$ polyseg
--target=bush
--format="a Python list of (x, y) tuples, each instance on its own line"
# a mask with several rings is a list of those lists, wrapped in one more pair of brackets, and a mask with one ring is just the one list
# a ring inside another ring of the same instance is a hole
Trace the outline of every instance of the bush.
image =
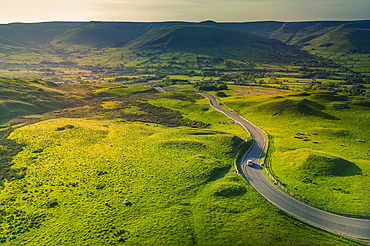
[(218, 91), (216, 95), (219, 97), (227, 97), (227, 95), (223, 92), (219, 91), (219, 93)]
[(206, 81), (196, 82), (193, 87), (201, 91), (211, 91), (226, 90), (228, 89), (227, 84), (224, 82), (209, 80), (210, 81)]

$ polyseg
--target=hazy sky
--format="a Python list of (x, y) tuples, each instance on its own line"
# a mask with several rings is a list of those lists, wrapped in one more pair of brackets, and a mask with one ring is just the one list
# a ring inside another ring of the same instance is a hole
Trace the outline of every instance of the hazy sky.
[(101, 21), (160, 21), (175, 20), (192, 21), (213, 20), (221, 22), (226, 21), (250, 21), (267, 20), (290, 21), (319, 20), (359, 20), (370, 19), (370, 0), (0, 0), (0, 23), (21, 22), (66, 21), (88, 21), (92, 20)]

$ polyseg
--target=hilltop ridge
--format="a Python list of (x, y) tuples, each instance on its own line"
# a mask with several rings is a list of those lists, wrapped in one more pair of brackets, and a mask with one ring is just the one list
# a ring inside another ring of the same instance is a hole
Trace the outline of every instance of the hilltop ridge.
[[(87, 22), (56, 22), (34, 23), (18, 23), (4, 24), (0, 25), (0, 46), (5, 45), (15, 46), (40, 47), (47, 44), (52, 45), (86, 45), (92, 47), (100, 47), (121, 46), (131, 41), (162, 28), (169, 28), (175, 26), (205, 26), (220, 27), (244, 33), (251, 33), (272, 39), (276, 39), (289, 45), (295, 45), (301, 47), (309, 45), (324, 45), (330, 43), (342, 42), (349, 52), (368, 52), (367, 47), (369, 46), (367, 42), (370, 29), (370, 20), (356, 21), (320, 21), (298, 22), (285, 22), (271, 21), (230, 23), (207, 20), (202, 22), (183, 22), (179, 21), (159, 22), (99, 22), (95, 21)], [(358, 41), (359, 39), (365, 43)]]
[(206, 24), (208, 25), (181, 25), (158, 29), (130, 42), (126, 45), (129, 49), (138, 50), (153, 50), (170, 51), (187, 52), (197, 54), (209, 55), (227, 58), (228, 57), (257, 57), (264, 53), (270, 53), (274, 54), (278, 53), (282, 56), (293, 56), (294, 52), (299, 52), (278, 41), (269, 39), (250, 33), (243, 33), (222, 27)]

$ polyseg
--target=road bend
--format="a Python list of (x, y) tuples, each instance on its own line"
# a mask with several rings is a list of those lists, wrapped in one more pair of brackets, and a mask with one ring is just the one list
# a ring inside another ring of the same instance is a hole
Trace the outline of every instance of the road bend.
[[(224, 109), (219, 106), (216, 99), (213, 95), (206, 93), (197, 93), (209, 99), (211, 106), (244, 127), (253, 136), (253, 143), (250, 149), (246, 152), (241, 161), (241, 168), (243, 173), (246, 178), (255, 189), (270, 202), (282, 210), (305, 222), (315, 226), (337, 234), (363, 240), (370, 240), (370, 220), (366, 219), (361, 219), (346, 217), (323, 211), (307, 205), (293, 198), (280, 190), (270, 182), (267, 179), (263, 174), (259, 165), (261, 156), (265, 148), (266, 144), (265, 138), (258, 127), (241, 117)], [(250, 159), (254, 162), (253, 166), (251, 167), (243, 163)]]

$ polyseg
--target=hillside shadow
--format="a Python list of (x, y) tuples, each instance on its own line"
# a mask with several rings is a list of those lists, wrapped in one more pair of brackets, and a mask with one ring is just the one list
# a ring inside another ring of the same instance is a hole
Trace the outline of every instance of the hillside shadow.
[(302, 101), (298, 102), (298, 106), (300, 110), (303, 114), (316, 116), (320, 117), (324, 119), (335, 120), (339, 120), (338, 118), (332, 115), (331, 115), (321, 111), (326, 109), (327, 108), (323, 105), (318, 103), (307, 99), (303, 99)]
[(324, 155), (319, 153), (315, 153), (309, 155), (301, 165), (295, 170), (298, 172), (302, 172), (303, 177), (312, 175), (318, 177), (331, 177), (329, 176), (342, 177), (353, 176), (362, 174), (362, 170), (353, 162), (347, 160), (336, 156)]
[(334, 116), (318, 110), (312, 109), (309, 114), (310, 115), (312, 115), (320, 117), (324, 119), (335, 120), (340, 120), (340, 119)]
[(353, 162), (351, 162), (342, 158), (338, 158), (333, 161), (334, 162), (334, 166), (336, 170), (331, 174), (334, 176), (338, 176), (342, 177), (353, 176), (362, 174), (362, 169), (359, 167)]
[(309, 100), (304, 98), (301, 102), (307, 105), (312, 108), (319, 110), (325, 110), (326, 108), (325, 106), (317, 102)]
[[(215, 181), (224, 177), (225, 177), (226, 174), (229, 173), (232, 166), (223, 166), (219, 167), (216, 167), (212, 169), (207, 179), (207, 182), (210, 182)], [(242, 146), (241, 143), (245, 142), (244, 140), (236, 136), (235, 135), (232, 139), (233, 145), (232, 143), (233, 149), (231, 152), (235, 156), (240, 147)]]
[(0, 146), (5, 146), (5, 148), (0, 148), (0, 183), (5, 179), (9, 181), (16, 179), (21, 179), (25, 177), (27, 169), (27, 167), (13, 168), (13, 159), (16, 155), (22, 151), (25, 146), (24, 144), (19, 144), (14, 140), (7, 138), (13, 130), (10, 126), (8, 129), (4, 130), (0, 133)]
[(222, 178), (230, 171), (231, 166), (228, 166), (224, 167), (220, 167), (214, 168), (212, 169), (210, 174), (208, 178), (207, 177), (207, 182), (212, 182)]
[(263, 104), (258, 107), (258, 110), (270, 112), (273, 115), (283, 114), (296, 115), (317, 116), (326, 119), (335, 120), (339, 119), (334, 116), (321, 111), (327, 108), (323, 105), (306, 99), (295, 100), (282, 98), (281, 99), (277, 99)]
[(329, 102), (346, 101), (348, 100), (348, 97), (344, 95), (339, 95), (335, 92), (322, 92), (318, 93), (312, 94), (310, 96), (311, 98), (323, 101)]

